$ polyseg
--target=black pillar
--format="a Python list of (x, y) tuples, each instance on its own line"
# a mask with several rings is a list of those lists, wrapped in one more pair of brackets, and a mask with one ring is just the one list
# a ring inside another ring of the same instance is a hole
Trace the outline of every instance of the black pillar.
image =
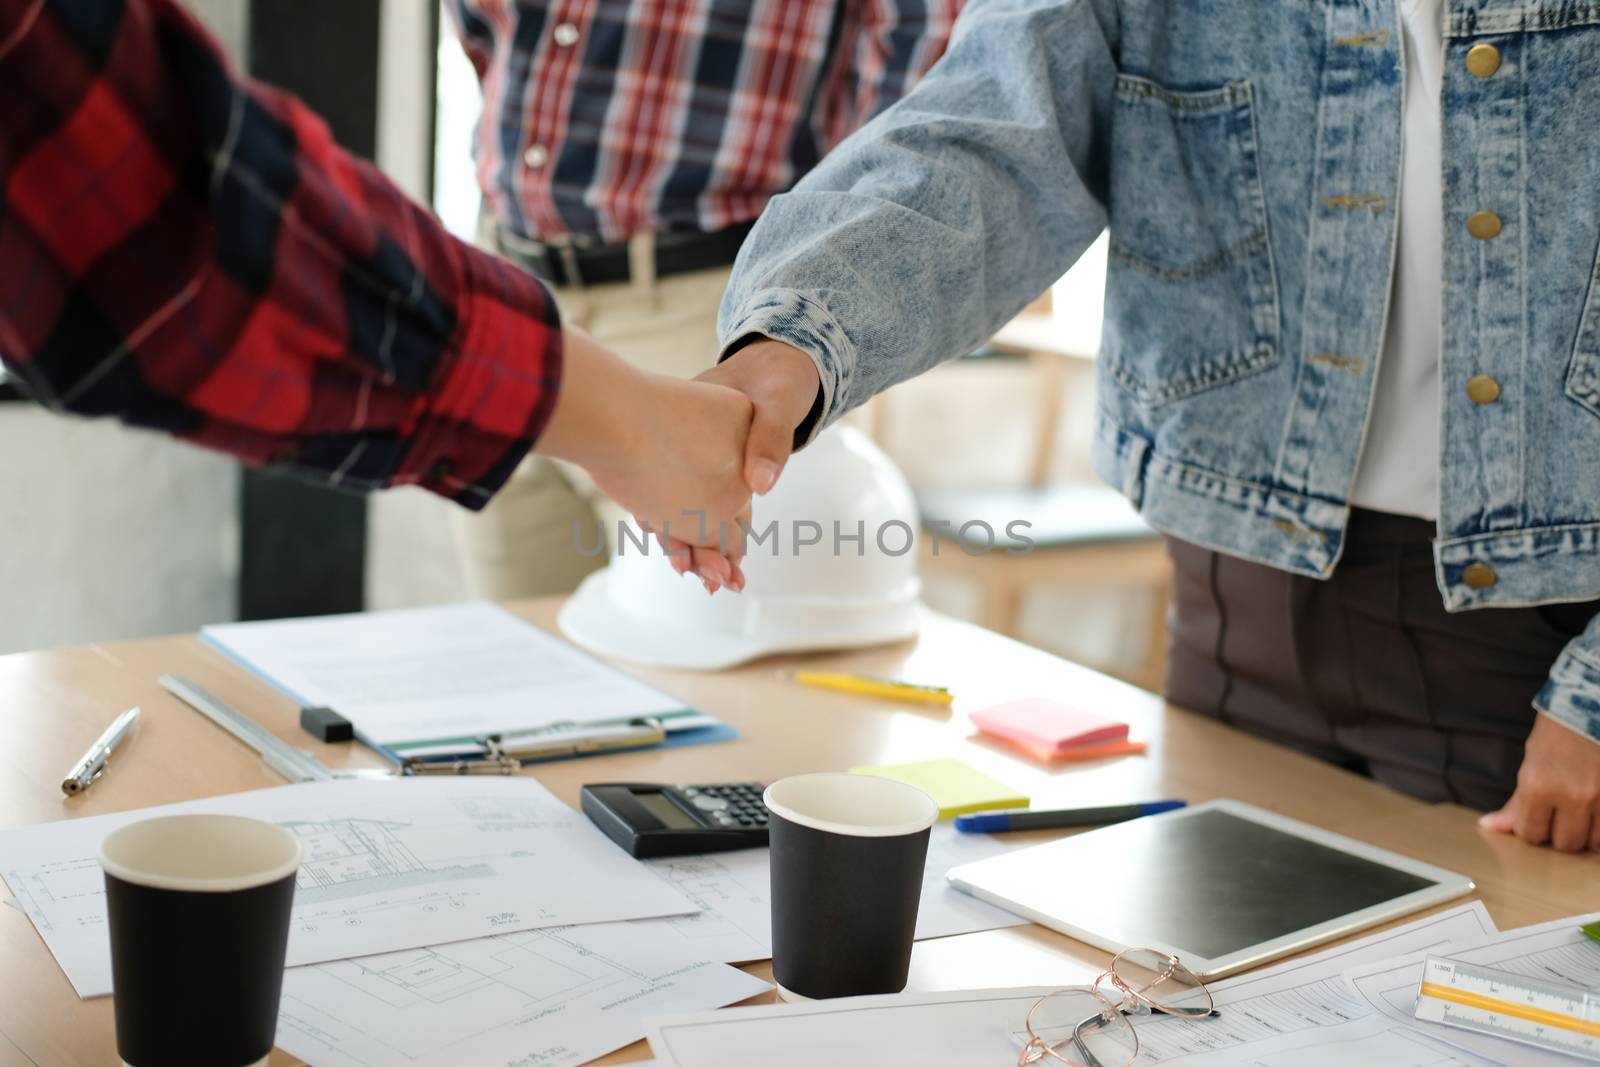
[[(247, 470), (241, 481), (240, 617), (246, 620), (357, 611), (363, 609), (366, 526), (365, 498)], [(376, 150), (380, 0), (255, 0), (250, 7), (247, 66), (252, 76), (293, 93), (326, 119), (341, 146), (372, 159)]]

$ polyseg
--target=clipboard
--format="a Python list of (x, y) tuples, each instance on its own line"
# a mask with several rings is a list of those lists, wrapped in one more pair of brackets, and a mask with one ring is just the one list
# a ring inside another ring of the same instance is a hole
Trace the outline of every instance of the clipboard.
[(660, 690), (491, 604), (472, 603), (339, 616), (203, 626), (201, 641), (303, 706), (328, 706), (350, 722), (355, 737), (407, 773), (507, 774), (526, 764), (650, 747), (673, 747), (734, 739), (739, 732)]

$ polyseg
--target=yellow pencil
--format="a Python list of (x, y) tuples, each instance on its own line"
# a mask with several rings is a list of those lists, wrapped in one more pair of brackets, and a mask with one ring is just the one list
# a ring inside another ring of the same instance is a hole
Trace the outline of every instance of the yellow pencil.
[(800, 671), (786, 676), (801, 684), (869, 696), (947, 705), (953, 702), (954, 696), (949, 690), (943, 687), (910, 683), (902, 681), (841, 673)]

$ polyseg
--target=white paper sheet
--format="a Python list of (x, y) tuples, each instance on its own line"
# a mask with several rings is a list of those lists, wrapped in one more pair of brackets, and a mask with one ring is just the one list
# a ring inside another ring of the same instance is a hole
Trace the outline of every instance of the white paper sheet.
[(685, 703), (615, 669), (494, 605), (474, 603), (315, 618), (205, 626), (202, 639), (303, 703), (336, 708), (370, 744), (387, 745), (535, 729), (561, 722), (597, 722), (682, 710)]
[[(810, 1004), (735, 1009), (695, 1015), (647, 1019), (652, 1052), (663, 1067), (815, 1067), (819, 1064), (889, 1065), (913, 1067), (1013, 1067), (1022, 1046), (1020, 1022), (1033, 1002), (1049, 988), (1036, 988), (854, 998)], [(1489, 1061), (1454, 1050), (1373, 1017), (1347, 1025), (1329, 1040), (1305, 1040), (1292, 1047), (1269, 1041), (1247, 1050), (1231, 1049), (1209, 1059), (1229, 1067), (1496, 1067)], [(1144, 1050), (1142, 1035), (1139, 1065), (1166, 1062)]]
[(797, 1067), (885, 1065), (889, 1067), (1014, 1067), (1021, 1047), (1012, 1039), (1011, 1028), (1049, 987), (846, 998), (805, 1004), (774, 1005), (646, 1019), (651, 1051), (663, 1067)]
[(631, 943), (624, 923), (509, 934), (435, 947), (295, 968), (286, 973), (276, 1044), (316, 1067), (457, 1067), (482, 1064), (552, 1067), (583, 1063), (643, 1038), (645, 1013), (710, 1010), (769, 990), (768, 984), (721, 963), (701, 963)]
[[(1600, 918), (1598, 913), (1505, 932), (1468, 946), (1431, 954), (1550, 981), (1561, 981), (1600, 990), (1600, 944), (1589, 939), (1577, 928)], [(1354, 970), (1347, 976), (1362, 999), (1376, 1011), (1394, 1021), (1416, 1027), (1428, 1036), (1510, 1067), (1568, 1067), (1580, 1061), (1573, 1057), (1473, 1032), (1414, 1019), (1412, 1011), (1424, 967), (1420, 960), (1378, 963)]]
[(585, 817), (562, 804), (531, 777), (315, 782), (0, 832), (0, 873), (81, 996), (107, 995), (112, 990), (102, 876), (96, 857), (101, 838), (120, 825), (159, 815), (203, 812), (245, 815), (289, 826), (301, 837), (306, 853), (298, 878), (288, 952), (290, 965), (445, 943), (500, 932), (685, 913), (698, 907), (614, 846)]
[[(734, 963), (771, 957), (769, 851), (763, 848), (705, 855), (648, 860), (644, 864), (704, 910), (689, 915), (632, 922), (638, 936), (665, 947), (677, 943), (680, 950), (701, 958)], [(954, 866), (983, 859), (1020, 847), (1004, 835), (960, 834), (948, 823), (934, 826), (926, 862), (915, 937), (919, 940), (1026, 924), (1030, 921), (953, 889), (945, 879), (945, 871)]]
[[(1399, 1032), (1340, 983), (1339, 971), (1354, 964), (1404, 953), (1428, 954), (1460, 938), (1480, 938), (1494, 928), (1480, 903), (1472, 903), (1356, 942), (1214, 986), (1219, 1015), (1207, 1020), (1140, 1020), (1137, 1025), (1142, 1050), (1139, 1063), (1271, 1067), (1345, 1067), (1356, 1062), (1371, 1067), (1479, 1067), (1477, 1058), (1457, 1055), (1418, 1036)], [(915, 1064), (919, 1067), (973, 1067), (1013, 1065), (1023, 1041), (1019, 1024), (1041, 990), (991, 990), (965, 993), (912, 994), (651, 1020), (651, 1049), (665, 1067), (735, 1067), (752, 1047), (763, 1049), (762, 1067), (807, 1067), (840, 1055), (838, 1062)]]

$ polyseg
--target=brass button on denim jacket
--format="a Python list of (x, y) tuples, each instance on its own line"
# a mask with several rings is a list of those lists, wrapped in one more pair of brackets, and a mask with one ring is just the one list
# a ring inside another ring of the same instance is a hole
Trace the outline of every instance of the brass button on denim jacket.
[[(808, 351), (822, 375), (825, 423), (879, 391), (974, 347), (1053, 280), (1109, 225), (1111, 246), (1098, 399), (1096, 466), (1157, 527), (1184, 539), (1298, 573), (1325, 576), (1338, 563), (1388, 315), (1402, 146), (1403, 48), (1395, 1), (975, 0), (964, 15), (948, 54), (914, 91), (834, 152), (792, 192), (774, 200), (746, 243), (722, 310), (724, 340), (760, 332)], [(1451, 611), (1600, 598), (1600, 3), (1553, 0), (1446, 0), (1443, 105), (1444, 204), (1441, 498), (1436, 563), (1440, 592)], [(1537, 706), (1600, 740), (1600, 621), (1562, 654)], [(1467, 392), (1473, 378), (1497, 383), (1492, 404)]]

